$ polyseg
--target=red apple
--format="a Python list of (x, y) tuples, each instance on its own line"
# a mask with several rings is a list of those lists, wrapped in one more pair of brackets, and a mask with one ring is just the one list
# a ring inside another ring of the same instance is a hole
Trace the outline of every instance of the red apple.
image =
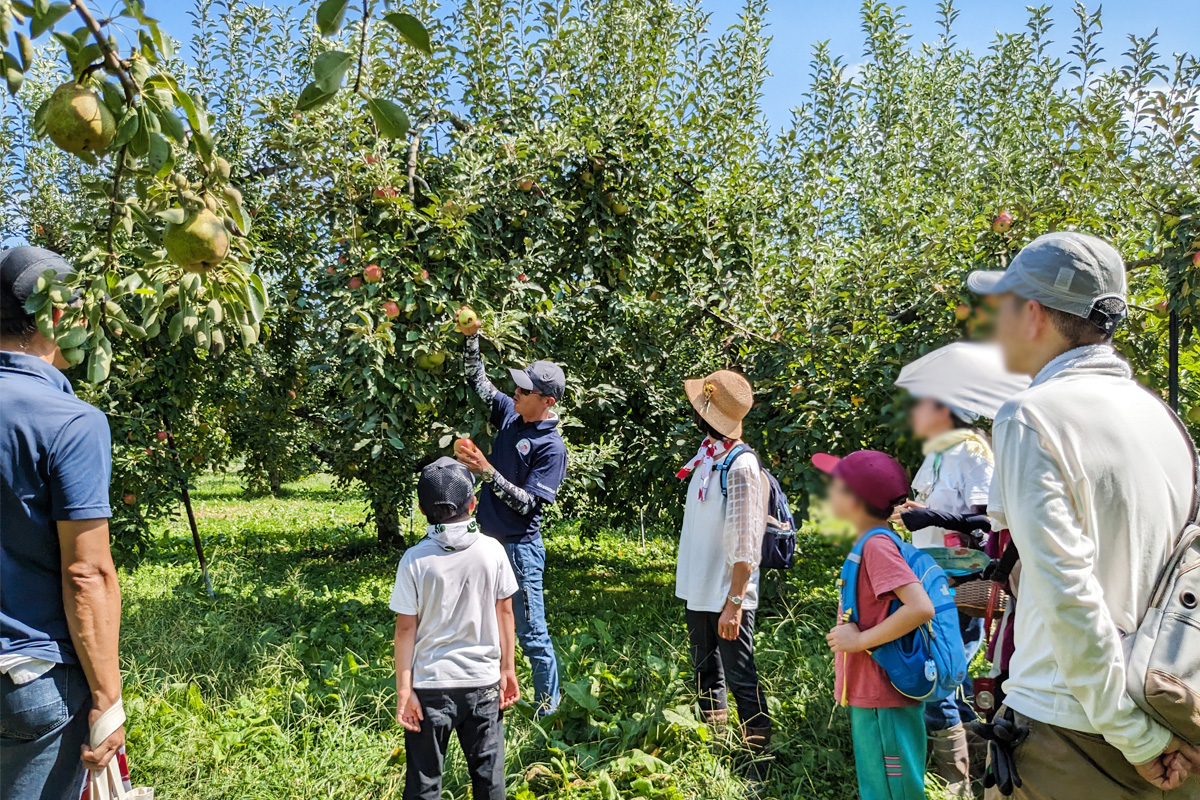
[(972, 311), (971, 306), (965, 303), (959, 303), (955, 308), (954, 315), (956, 320), (961, 321), (967, 320), (971, 315)]
[(290, 389), (289, 388), (288, 393), (289, 398), (293, 400), (296, 399), (297, 395), (295, 391)]
[(1002, 211), (992, 220), (992, 230), (997, 233), (1006, 233), (1011, 229), (1013, 222), (1013, 217), (1008, 211)]
[(528, 277), (523, 273), (521, 273), (517, 275), (517, 280), (520, 282), (528, 282)]
[(382, 309), (385, 314), (389, 319), (393, 319), (400, 314), (400, 309), (398, 305), (395, 301), (388, 301), (383, 304)]
[(364, 269), (363, 276), (367, 283), (378, 283), (382, 278), (382, 269), (376, 264), (371, 264)]
[(1197, 267), (1200, 267), (1200, 251), (1198, 251), (1193, 254), (1192, 260), (1192, 264)]
[(465, 452), (469, 452), (477, 448), (469, 438), (459, 438), (454, 441), (453, 449), (456, 455)]
[(152, 456), (155, 452), (150, 448), (148, 447), (143, 450), (144, 454), (148, 456)]
[(168, 439), (169, 435), (165, 430), (159, 430), (155, 435), (157, 440), (164, 441)]
[(391, 199), (397, 196), (394, 188), (387, 187), (374, 190), (374, 197), (378, 199)]
[(332, 265), (327, 267), (327, 271), (326, 269), (327, 274), (332, 275), (336, 273), (336, 268)]
[(366, 164), (374, 164), (378, 163), (379, 159), (375, 156), (371, 154), (367, 154), (365, 157)]
[(363, 283), (362, 279), (358, 276), (353, 276), (350, 280), (348, 284), (348, 288), (352, 290), (356, 290), (362, 287)]
[(519, 181), (518, 185), (519, 189), (523, 192), (528, 192), (532, 190), (533, 186), (533, 182), (530, 178), (526, 178)]
[(1166, 299), (1161, 300), (1153, 306), (1153, 312), (1155, 316), (1164, 319), (1170, 317), (1169, 301)]
[(126, 493), (123, 497), (123, 502), (127, 505), (133, 505), (137, 503), (137, 496), (132, 493)]
[(347, 262), (347, 259), (345, 255), (339, 255), (337, 259), (338, 262), (343, 264)]

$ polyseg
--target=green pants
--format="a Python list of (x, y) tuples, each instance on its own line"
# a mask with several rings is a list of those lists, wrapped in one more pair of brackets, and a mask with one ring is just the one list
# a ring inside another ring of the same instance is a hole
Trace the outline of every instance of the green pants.
[(898, 708), (850, 708), (853, 745), (860, 796), (862, 800), (917, 800), (925, 798), (924, 783), (927, 744), (923, 713), (924, 705), (917, 704)]

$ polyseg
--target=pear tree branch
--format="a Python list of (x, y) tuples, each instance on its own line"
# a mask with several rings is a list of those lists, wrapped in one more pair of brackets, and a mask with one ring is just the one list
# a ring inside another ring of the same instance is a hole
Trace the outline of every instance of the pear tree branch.
[(103, 55), (105, 68), (112, 74), (117, 77), (124, 91), (127, 104), (131, 107), (140, 92), (139, 88), (123, 65), (116, 51), (105, 36), (99, 22), (92, 14), (83, 0), (74, 0), (72, 5), (96, 41)]

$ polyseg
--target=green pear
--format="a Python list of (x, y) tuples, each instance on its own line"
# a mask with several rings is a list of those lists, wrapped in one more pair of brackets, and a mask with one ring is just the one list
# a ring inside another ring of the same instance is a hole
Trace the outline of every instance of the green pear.
[(228, 254), (230, 244), (228, 231), (220, 218), (206, 208), (190, 214), (181, 224), (168, 224), (163, 239), (163, 243), (171, 260), (187, 272), (206, 273), (220, 264)]
[(76, 155), (86, 152), (103, 152), (117, 133), (114, 118), (99, 95), (86, 86), (71, 81), (57, 87), (47, 102), (44, 118), (46, 133), (54, 144), (64, 151)]

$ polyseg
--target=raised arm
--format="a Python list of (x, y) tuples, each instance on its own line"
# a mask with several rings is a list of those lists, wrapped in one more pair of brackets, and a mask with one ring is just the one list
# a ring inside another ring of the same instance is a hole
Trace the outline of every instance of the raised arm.
[(490, 406), (499, 392), (487, 377), (480, 350), (480, 337), (477, 331), (474, 335), (466, 336), (464, 352), (464, 370), (468, 383), (482, 400)]
[[(101, 713), (121, 701), (121, 679), (118, 652), (121, 612), (121, 595), (111, 554), (108, 519), (62, 520), (57, 523), (61, 554), (64, 607), (74, 647), (92, 693), (92, 709), (88, 724), (94, 723)], [(84, 750), (84, 764), (92, 769), (105, 766), (125, 740), (124, 727), (115, 731), (99, 748)]]
[(491, 483), (494, 493), (503, 503), (522, 516), (531, 516), (539, 507), (542, 501), (537, 496), (511, 482), (494, 469), (490, 468), (483, 473), (483, 480)]

